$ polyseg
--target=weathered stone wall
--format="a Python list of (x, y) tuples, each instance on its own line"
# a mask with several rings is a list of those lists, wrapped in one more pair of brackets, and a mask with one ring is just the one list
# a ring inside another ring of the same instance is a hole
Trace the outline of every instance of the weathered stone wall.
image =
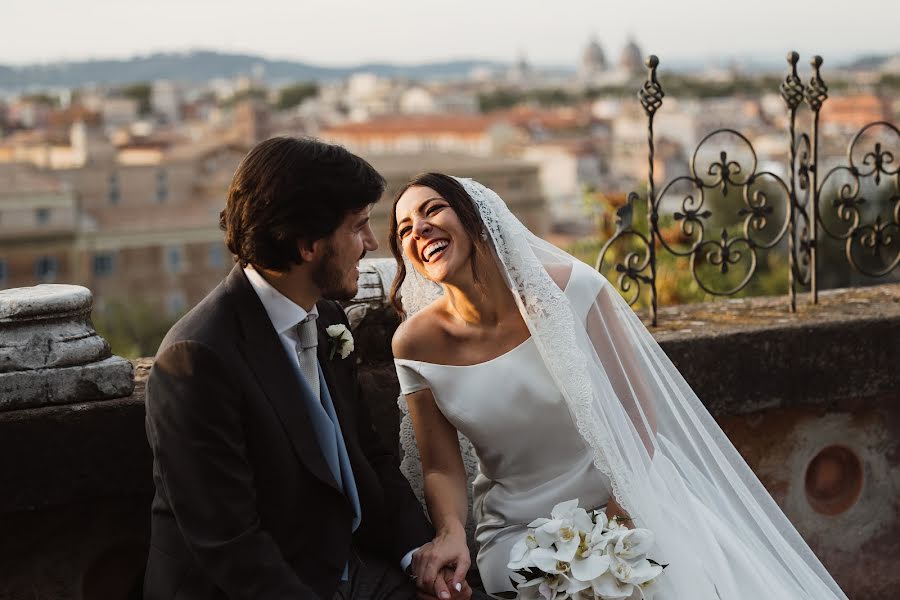
[[(852, 599), (891, 598), (900, 587), (900, 335), (900, 285), (824, 293), (818, 306), (801, 306), (797, 315), (787, 313), (785, 299), (740, 300), (662, 310), (656, 337), (769, 490)], [(148, 537), (151, 459), (143, 430), (143, 386), (151, 362), (148, 358), (135, 364), (135, 390), (129, 397), (0, 412), (0, 532), (0, 598), (126, 598), (137, 589)], [(355, 336), (363, 386), (379, 430), (392, 447), (397, 447), (397, 386), (388, 343), (398, 317), (383, 305), (382, 275), (369, 270), (360, 303), (347, 310), (357, 325)]]

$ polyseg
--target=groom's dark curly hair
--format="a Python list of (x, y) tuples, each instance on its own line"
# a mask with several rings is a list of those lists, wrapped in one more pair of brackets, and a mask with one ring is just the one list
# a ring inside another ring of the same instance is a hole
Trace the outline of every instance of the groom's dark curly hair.
[(348, 213), (357, 211), (379, 200), (385, 190), (385, 180), (368, 162), (341, 147), (310, 138), (275, 137), (260, 143), (249, 152), (237, 168), (229, 189), (225, 208), (220, 214), (220, 227), (225, 233), (225, 243), (242, 267), (248, 264), (284, 272), (293, 264), (302, 264), (297, 242), (310, 243), (329, 236), (338, 228)]

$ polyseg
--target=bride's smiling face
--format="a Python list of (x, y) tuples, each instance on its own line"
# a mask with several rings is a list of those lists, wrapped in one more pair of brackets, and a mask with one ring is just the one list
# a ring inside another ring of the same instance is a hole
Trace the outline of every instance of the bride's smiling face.
[(404, 253), (417, 271), (430, 280), (437, 282), (450, 282), (460, 269), (469, 264), (473, 244), (457, 214), (448, 201), (432, 188), (421, 186), (412, 186), (401, 195), (394, 208), (397, 226), (397, 237)]

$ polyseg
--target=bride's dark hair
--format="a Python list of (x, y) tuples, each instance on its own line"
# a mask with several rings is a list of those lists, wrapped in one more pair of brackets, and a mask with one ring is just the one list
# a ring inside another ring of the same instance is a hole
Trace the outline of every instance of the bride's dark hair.
[(417, 175), (399, 189), (394, 199), (390, 215), (389, 245), (392, 253), (397, 262), (397, 270), (390, 292), (390, 302), (402, 317), (406, 316), (399, 293), (406, 276), (406, 267), (403, 257), (403, 252), (398, 235), (398, 225), (396, 215), (396, 207), (400, 198), (409, 188), (417, 186), (427, 187), (433, 190), (446, 200), (459, 219), (465, 232), (472, 241), (474, 250), (470, 256), (470, 262), (475, 283), (481, 287), (476, 267), (476, 254), (488, 251), (488, 246), (482, 235), (484, 228), (480, 215), (473, 201), (460, 182), (453, 177), (439, 173), (431, 172)]

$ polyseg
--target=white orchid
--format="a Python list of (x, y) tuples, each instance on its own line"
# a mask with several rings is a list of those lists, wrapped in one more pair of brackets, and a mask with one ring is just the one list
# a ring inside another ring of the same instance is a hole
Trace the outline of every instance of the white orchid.
[(604, 512), (599, 511), (595, 513), (595, 528), (588, 534), (582, 534), (581, 543), (570, 567), (572, 575), (582, 581), (592, 581), (610, 568), (610, 558), (605, 552), (608, 542), (608, 537), (604, 530), (607, 521)]
[(624, 583), (615, 577), (611, 571), (608, 571), (591, 581), (591, 587), (595, 597), (605, 600), (614, 600), (627, 599), (631, 597), (635, 590), (635, 586), (630, 583)]
[(519, 596), (522, 600), (566, 600), (570, 598), (578, 598), (581, 592), (591, 587), (590, 582), (582, 582), (564, 575), (554, 575), (544, 578), (533, 580), (518, 586)]
[(551, 518), (540, 518), (531, 522), (528, 527), (544, 533), (536, 535), (542, 548), (551, 545), (559, 532), (563, 530), (566, 534), (589, 533), (594, 529), (594, 523), (587, 511), (579, 507), (577, 498), (555, 505), (551, 511)]
[(662, 572), (663, 568), (659, 565), (653, 564), (649, 560), (645, 559), (634, 561), (619, 560), (613, 559), (610, 567), (610, 571), (620, 582), (628, 584), (640, 585), (645, 583), (656, 577)]
[(618, 535), (613, 550), (614, 555), (618, 558), (623, 559), (633, 559), (642, 558), (653, 546), (655, 539), (653, 532), (647, 529), (641, 528), (637, 528), (628, 530)]
[(529, 531), (526, 535), (519, 539), (514, 545), (510, 552), (510, 559), (507, 568), (513, 571), (529, 568), (535, 566), (530, 553), (535, 549), (539, 547), (534, 533)]
[(609, 556), (598, 553), (589, 553), (584, 556), (577, 556), (572, 562), (570, 566), (570, 570), (573, 577), (581, 581), (588, 582), (592, 581), (604, 573), (608, 571), (611, 565), (611, 560)]
[(508, 566), (514, 573), (514, 583), (520, 600), (648, 600), (658, 587), (655, 580), (665, 567), (645, 557), (654, 544), (654, 535), (649, 529), (628, 529), (617, 519), (609, 519), (604, 511), (587, 511), (579, 508), (577, 499), (560, 503), (553, 507), (550, 518), (542, 518), (532, 521), (526, 534), (516, 542), (511, 551)]

